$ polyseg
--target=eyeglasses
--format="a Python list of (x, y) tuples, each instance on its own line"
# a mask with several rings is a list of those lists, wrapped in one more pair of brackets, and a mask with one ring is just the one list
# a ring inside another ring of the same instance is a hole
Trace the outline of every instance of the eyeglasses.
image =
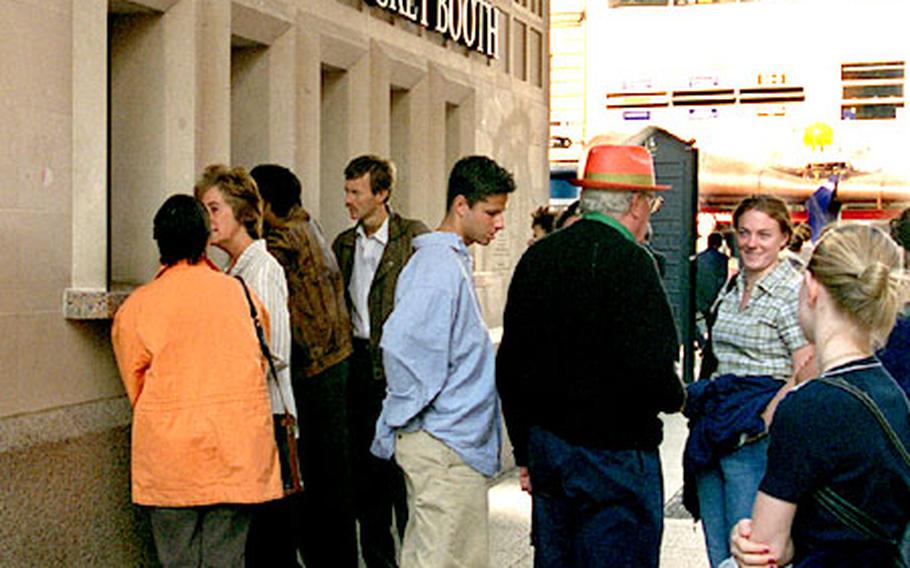
[(653, 215), (657, 213), (661, 209), (664, 199), (662, 196), (649, 196), (649, 202), (650, 214)]

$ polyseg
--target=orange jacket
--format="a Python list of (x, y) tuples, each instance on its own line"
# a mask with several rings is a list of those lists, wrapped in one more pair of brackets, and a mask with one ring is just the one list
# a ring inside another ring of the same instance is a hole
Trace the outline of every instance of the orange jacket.
[[(112, 341), (123, 384), (133, 407), (132, 448), (132, 496), (135, 504), (174, 507), (227, 503), (257, 503), (281, 497), (282, 491), (269, 397), (265, 383), (264, 363), (241, 284), (206, 261), (193, 265), (183, 262), (161, 270), (153, 281), (135, 290), (117, 312), (113, 322)], [(269, 329), (267, 312), (255, 298), (264, 329)]]

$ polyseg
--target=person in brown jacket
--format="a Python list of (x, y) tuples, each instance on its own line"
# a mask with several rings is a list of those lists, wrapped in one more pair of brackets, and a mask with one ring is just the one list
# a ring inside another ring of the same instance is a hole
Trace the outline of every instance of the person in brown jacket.
[(361, 552), (368, 568), (397, 567), (394, 542), (390, 531), (393, 508), (399, 537), (403, 537), (407, 516), (407, 507), (403, 476), (397, 464), (377, 458), (369, 452), (386, 390), (386, 383), (379, 346), (383, 325), (394, 307), (394, 293), (399, 274), (413, 252), (412, 239), (430, 230), (421, 221), (404, 218), (390, 210), (388, 203), (395, 182), (395, 168), (391, 162), (374, 155), (363, 155), (352, 160), (345, 169), (345, 205), (356, 225), (340, 234), (332, 244), (344, 278), (347, 302), (352, 316), (354, 346), (349, 383), (349, 413), (351, 425), (356, 514), (360, 525)]
[(357, 567), (357, 547), (353, 506), (349, 430), (347, 405), (348, 360), (353, 351), (350, 318), (345, 304), (343, 279), (334, 255), (319, 225), (301, 205), (301, 185), (296, 175), (287, 168), (265, 163), (250, 170), (264, 201), (264, 235), (268, 250), (283, 267), (287, 280), (292, 342), (291, 362), (292, 384), (301, 422), (299, 445), (305, 490), (300, 508), (302, 557), (308, 568)]

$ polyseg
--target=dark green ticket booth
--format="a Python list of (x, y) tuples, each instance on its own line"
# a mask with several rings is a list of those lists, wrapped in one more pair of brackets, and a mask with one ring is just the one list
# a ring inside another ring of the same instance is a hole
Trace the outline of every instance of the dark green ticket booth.
[(694, 366), (694, 325), (695, 320), (694, 301), (696, 226), (698, 203), (698, 152), (693, 140), (685, 141), (660, 128), (648, 127), (626, 140), (625, 144), (645, 146), (650, 151), (654, 161), (657, 183), (673, 186), (663, 193), (664, 202), (659, 212), (651, 217), (652, 228), (651, 248), (665, 257), (665, 272), (663, 280), (675, 320), (681, 344), (684, 348), (681, 372), (685, 383), (692, 382)]

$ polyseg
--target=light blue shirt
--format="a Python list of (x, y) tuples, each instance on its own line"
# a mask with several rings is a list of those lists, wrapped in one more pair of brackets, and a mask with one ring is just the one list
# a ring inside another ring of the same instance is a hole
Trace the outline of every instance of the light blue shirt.
[(396, 287), (395, 308), (384, 325), (381, 343), (387, 380), (387, 391), (371, 450), (374, 455), (388, 460), (395, 452), (395, 430), (414, 431), (422, 429), (455, 451), (468, 465), (484, 475), (491, 476), (498, 472), (501, 434), (499, 403), (495, 382), (493, 345), (481, 314), (471, 274), (471, 259), (466, 246), (456, 234), (448, 232), (432, 232), (413, 239), (415, 252), (401, 273)]

